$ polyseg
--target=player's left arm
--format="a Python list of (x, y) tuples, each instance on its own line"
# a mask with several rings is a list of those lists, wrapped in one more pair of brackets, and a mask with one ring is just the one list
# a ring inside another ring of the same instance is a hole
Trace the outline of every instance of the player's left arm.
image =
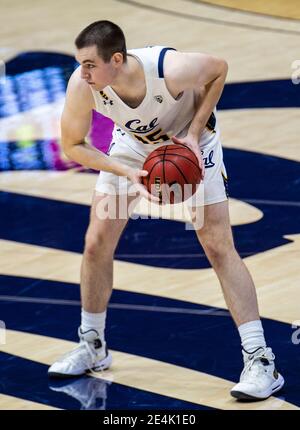
[(198, 157), (200, 165), (202, 161), (199, 148), (199, 142), (200, 136), (206, 125), (208, 120), (218, 101), (222, 93), (228, 69), (227, 62), (223, 59), (200, 53), (183, 53), (175, 51), (168, 51), (165, 58), (164, 69), (165, 82), (171, 94), (175, 97), (179, 94), (187, 89), (192, 89), (198, 93), (204, 86), (203, 96), (190, 125), (186, 138), (178, 140), (175, 136), (171, 139), (176, 143), (182, 143), (186, 144), (192, 148)]

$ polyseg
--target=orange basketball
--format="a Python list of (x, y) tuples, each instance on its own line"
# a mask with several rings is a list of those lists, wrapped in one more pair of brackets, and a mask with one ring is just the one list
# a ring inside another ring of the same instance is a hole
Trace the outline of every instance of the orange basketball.
[(197, 186), (201, 181), (201, 170), (195, 153), (188, 147), (182, 144), (170, 144), (158, 148), (149, 154), (144, 163), (143, 169), (148, 171), (148, 175), (142, 178), (142, 182), (146, 187), (148, 191), (159, 198), (161, 203), (178, 203), (188, 199), (196, 192)]

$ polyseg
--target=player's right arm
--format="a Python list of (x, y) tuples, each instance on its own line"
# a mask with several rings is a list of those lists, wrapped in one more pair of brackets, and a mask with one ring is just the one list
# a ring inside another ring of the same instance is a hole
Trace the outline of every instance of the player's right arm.
[(76, 162), (86, 167), (96, 170), (108, 171), (120, 176), (127, 176), (126, 166), (120, 163), (113, 161), (106, 155), (90, 144), (85, 139), (89, 132), (92, 118), (92, 110), (94, 107), (94, 102), (91, 90), (86, 82), (81, 79), (78, 68), (73, 74), (69, 80), (64, 107), (61, 119), (61, 142), (63, 150), (67, 157)]
[(126, 165), (118, 162), (114, 160), (90, 144), (85, 139), (89, 132), (92, 119), (92, 111), (94, 107), (94, 101), (91, 90), (86, 82), (80, 78), (80, 67), (74, 72), (69, 81), (67, 90), (65, 103), (61, 119), (61, 142), (63, 150), (67, 157), (79, 164), (91, 169), (110, 172), (119, 176), (126, 176), (137, 186), (137, 190), (145, 197), (154, 201), (158, 201), (155, 197), (148, 193), (146, 189), (141, 183), (141, 177), (147, 175), (147, 172), (143, 170), (133, 169)]

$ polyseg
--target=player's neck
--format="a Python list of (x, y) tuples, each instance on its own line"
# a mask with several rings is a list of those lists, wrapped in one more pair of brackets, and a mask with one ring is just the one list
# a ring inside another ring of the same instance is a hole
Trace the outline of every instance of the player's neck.
[(114, 91), (118, 93), (129, 93), (131, 88), (135, 88), (139, 87), (145, 83), (145, 78), (143, 68), (136, 58), (128, 54), (127, 61), (123, 66), (115, 80), (111, 85)]

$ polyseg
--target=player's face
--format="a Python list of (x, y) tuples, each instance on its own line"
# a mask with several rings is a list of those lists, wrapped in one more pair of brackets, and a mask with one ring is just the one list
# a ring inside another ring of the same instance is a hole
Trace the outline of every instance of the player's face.
[(77, 51), (76, 59), (81, 65), (81, 78), (83, 79), (96, 90), (98, 91), (113, 83), (118, 73), (118, 71), (121, 65), (116, 60), (116, 56), (120, 55), (115, 53), (109, 63), (105, 63), (102, 58), (98, 55), (96, 46), (82, 48)]

